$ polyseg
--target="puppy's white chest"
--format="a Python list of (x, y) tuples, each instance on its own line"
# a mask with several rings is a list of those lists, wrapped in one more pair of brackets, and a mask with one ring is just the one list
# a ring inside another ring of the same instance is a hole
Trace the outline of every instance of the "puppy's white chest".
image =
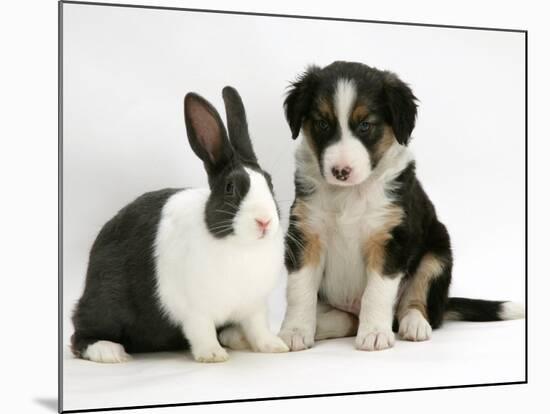
[(360, 300), (366, 281), (365, 265), (361, 246), (364, 235), (360, 221), (352, 223), (335, 219), (330, 231), (325, 234), (325, 241), (326, 251), (323, 276), (320, 289), (321, 297), (336, 308), (352, 311)]
[(332, 209), (316, 213), (323, 216), (323, 225), (317, 227), (325, 248), (325, 256), (323, 276), (320, 288), (321, 297), (335, 307), (354, 313), (358, 313), (360, 308), (360, 301), (366, 285), (365, 245), (370, 236), (378, 230), (382, 224), (385, 211), (389, 202), (386, 198), (370, 199), (360, 194), (353, 194), (346, 199), (334, 200), (341, 203), (331, 205)]

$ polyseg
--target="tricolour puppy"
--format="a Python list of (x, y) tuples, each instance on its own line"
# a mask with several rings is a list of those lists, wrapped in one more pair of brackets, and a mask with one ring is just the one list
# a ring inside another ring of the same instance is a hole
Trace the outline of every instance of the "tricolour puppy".
[(414, 127), (417, 110), (416, 99), (411, 89), (394, 74), (358, 63), (335, 62), (324, 68), (312, 66), (293, 83), (284, 106), (294, 140), (302, 130), (303, 139), (296, 152), (295, 194), (286, 241), (286, 265), (289, 273), (287, 293), (288, 305), (280, 335), (292, 351), (312, 347), (314, 340), (356, 335), (356, 347), (363, 350), (380, 350), (394, 345), (393, 323), (397, 322), (399, 335), (406, 340), (419, 341), (430, 339), (432, 328), (438, 328), (444, 319), (483, 321), (509, 319), (523, 316), (523, 307), (514, 303), (448, 297), (452, 266), (452, 254), (448, 231), (438, 219), (432, 204), (415, 175), (415, 163), (407, 145)]

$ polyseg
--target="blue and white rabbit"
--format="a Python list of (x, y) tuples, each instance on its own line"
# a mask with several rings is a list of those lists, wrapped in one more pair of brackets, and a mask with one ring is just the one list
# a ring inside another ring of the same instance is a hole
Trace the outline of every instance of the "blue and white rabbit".
[(288, 346), (268, 328), (267, 299), (283, 269), (284, 257), (283, 231), (270, 177), (259, 165), (250, 140), (244, 107), (241, 98), (235, 89), (226, 86), (223, 91), (227, 120), (227, 131), (216, 109), (205, 99), (194, 93), (186, 94), (184, 108), (188, 139), (192, 149), (203, 162), (208, 176), (209, 188), (191, 189), (166, 189), (144, 194), (118, 212), (101, 230), (91, 249), (84, 292), (73, 314), (75, 332), (71, 339), (73, 353), (78, 357), (99, 362), (122, 362), (129, 359), (129, 353), (175, 350), (190, 347), (194, 359), (201, 362), (227, 361), (229, 355), (220, 343), (233, 348), (249, 347), (258, 352), (287, 352)]

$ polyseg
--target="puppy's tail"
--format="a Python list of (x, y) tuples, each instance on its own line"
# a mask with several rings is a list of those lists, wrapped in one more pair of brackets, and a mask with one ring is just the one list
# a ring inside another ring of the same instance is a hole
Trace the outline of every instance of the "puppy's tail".
[(519, 303), (508, 301), (493, 301), (487, 300), (451, 297), (447, 304), (444, 316), (444, 320), (466, 321), (481, 322), (520, 319), (525, 317), (525, 310), (523, 305)]

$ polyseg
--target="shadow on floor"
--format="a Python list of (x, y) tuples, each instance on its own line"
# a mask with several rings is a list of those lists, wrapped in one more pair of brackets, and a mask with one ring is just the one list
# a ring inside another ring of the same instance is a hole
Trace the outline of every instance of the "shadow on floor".
[(58, 412), (58, 402), (57, 398), (36, 398), (35, 397), (34, 402), (54, 412)]

